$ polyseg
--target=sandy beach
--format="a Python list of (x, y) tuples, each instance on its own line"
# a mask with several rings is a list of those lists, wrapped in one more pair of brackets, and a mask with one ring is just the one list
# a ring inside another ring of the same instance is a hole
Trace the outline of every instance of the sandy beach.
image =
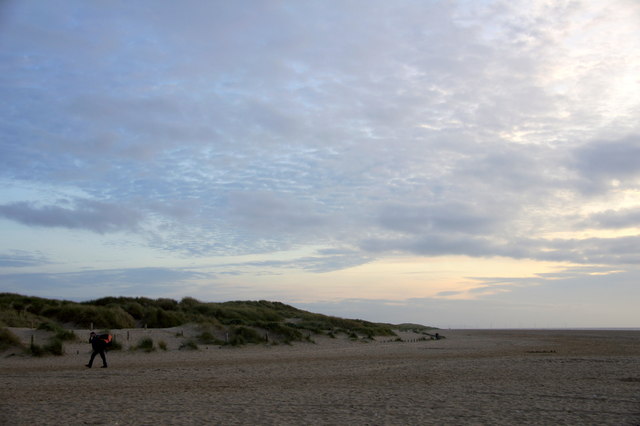
[[(4, 425), (59, 424), (316, 424), (320, 425), (515, 424), (589, 424), (640, 425), (640, 331), (454, 330), (439, 331), (447, 339), (420, 341), (405, 333), (402, 343), (383, 337), (370, 342), (314, 336), (315, 343), (296, 343), (292, 345), (257, 345), (242, 347), (201, 346), (199, 350), (178, 350), (180, 342), (176, 330), (139, 330), (117, 330), (116, 335), (126, 349), (108, 352), (109, 368), (85, 368), (91, 350), (88, 343), (65, 344), (65, 356), (33, 357), (4, 353), (0, 359), (0, 423)], [(149, 353), (127, 350), (127, 343), (143, 336), (166, 341), (167, 349)], [(25, 340), (34, 331), (12, 329)], [(80, 337), (89, 331), (77, 330)]]

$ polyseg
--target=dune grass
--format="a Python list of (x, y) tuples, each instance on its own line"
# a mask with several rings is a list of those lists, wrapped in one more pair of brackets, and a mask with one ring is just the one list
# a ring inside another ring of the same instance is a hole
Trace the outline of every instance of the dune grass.
[(141, 350), (145, 352), (152, 352), (156, 350), (153, 339), (150, 337), (144, 337), (138, 341), (137, 345), (136, 345), (132, 348), (136, 350)]
[(41, 330), (50, 331), (55, 333), (55, 338), (61, 341), (76, 341), (77, 337), (75, 333), (71, 330), (67, 330), (60, 325), (56, 323), (50, 321), (46, 321), (39, 324), (37, 329)]
[(130, 347), (130, 350), (136, 351), (139, 350), (149, 353), (155, 351), (156, 349), (155, 343), (151, 337), (142, 337), (137, 343), (137, 344)]
[(429, 329), (415, 324), (407, 324), (399, 326), (383, 323), (375, 323), (357, 319), (346, 319), (308, 312), (280, 302), (257, 301), (202, 302), (188, 296), (179, 301), (166, 298), (153, 299), (142, 297), (107, 297), (85, 302), (75, 302), (27, 296), (10, 293), (0, 293), (0, 326), (17, 327), (48, 327), (62, 341), (74, 339), (72, 335), (64, 333), (64, 327), (117, 329), (138, 327), (159, 328), (177, 327), (189, 323), (202, 324), (203, 330), (196, 339), (198, 344), (223, 344), (238, 345), (250, 343), (285, 343), (308, 340), (313, 333), (331, 336), (343, 333), (354, 338), (372, 339), (376, 336), (395, 336), (394, 328), (403, 327), (407, 329)]
[(2, 327), (4, 328), (0, 328), (0, 352), (8, 349), (15, 348), (24, 349), (24, 346), (16, 335), (6, 328)]
[(198, 350), (199, 348), (197, 342), (192, 339), (187, 339), (180, 345), (179, 350)]
[(46, 344), (42, 345), (37, 344), (32, 341), (26, 352), (34, 356), (54, 355), (59, 356), (63, 355), (65, 353), (63, 344), (62, 340), (54, 336), (49, 340)]

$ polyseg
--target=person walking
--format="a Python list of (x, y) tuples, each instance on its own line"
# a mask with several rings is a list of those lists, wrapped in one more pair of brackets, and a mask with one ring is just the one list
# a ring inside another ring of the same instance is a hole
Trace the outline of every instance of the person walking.
[(107, 364), (105, 352), (106, 349), (111, 337), (110, 335), (98, 335), (94, 332), (91, 331), (89, 341), (91, 343), (93, 350), (90, 360), (86, 367), (92, 368), (93, 362), (95, 357), (99, 354), (103, 362), (102, 368), (107, 368)]

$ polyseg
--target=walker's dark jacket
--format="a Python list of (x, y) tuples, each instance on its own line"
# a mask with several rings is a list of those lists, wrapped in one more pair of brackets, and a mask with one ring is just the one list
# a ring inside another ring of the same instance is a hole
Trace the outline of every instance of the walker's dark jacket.
[(108, 344), (106, 339), (108, 338), (108, 335), (94, 335), (89, 338), (89, 341), (92, 345), (93, 350), (96, 351), (102, 351), (106, 349)]

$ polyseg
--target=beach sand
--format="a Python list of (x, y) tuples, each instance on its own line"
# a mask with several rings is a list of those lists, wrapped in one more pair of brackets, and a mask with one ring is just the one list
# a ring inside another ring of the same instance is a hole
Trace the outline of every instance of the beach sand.
[[(481, 424), (573, 424), (640, 425), (640, 331), (439, 330), (447, 339), (419, 341), (407, 333), (402, 343), (381, 337), (372, 342), (314, 336), (315, 343), (296, 343), (292, 345), (231, 347), (203, 346), (198, 351), (178, 350), (177, 329), (164, 330), (132, 330), (115, 332), (120, 342), (124, 341), (125, 350), (108, 352), (109, 368), (101, 370), (99, 357), (92, 370), (85, 367), (91, 350), (88, 343), (65, 344), (66, 355), (37, 358), (5, 353), (0, 360), (0, 423), (4, 425), (61, 424), (273, 424), (354, 425)], [(128, 343), (147, 335), (167, 343), (168, 350), (149, 353), (126, 350)], [(33, 331), (26, 329), (11, 329), (26, 340)], [(75, 332), (82, 337), (88, 333), (85, 329)]]

